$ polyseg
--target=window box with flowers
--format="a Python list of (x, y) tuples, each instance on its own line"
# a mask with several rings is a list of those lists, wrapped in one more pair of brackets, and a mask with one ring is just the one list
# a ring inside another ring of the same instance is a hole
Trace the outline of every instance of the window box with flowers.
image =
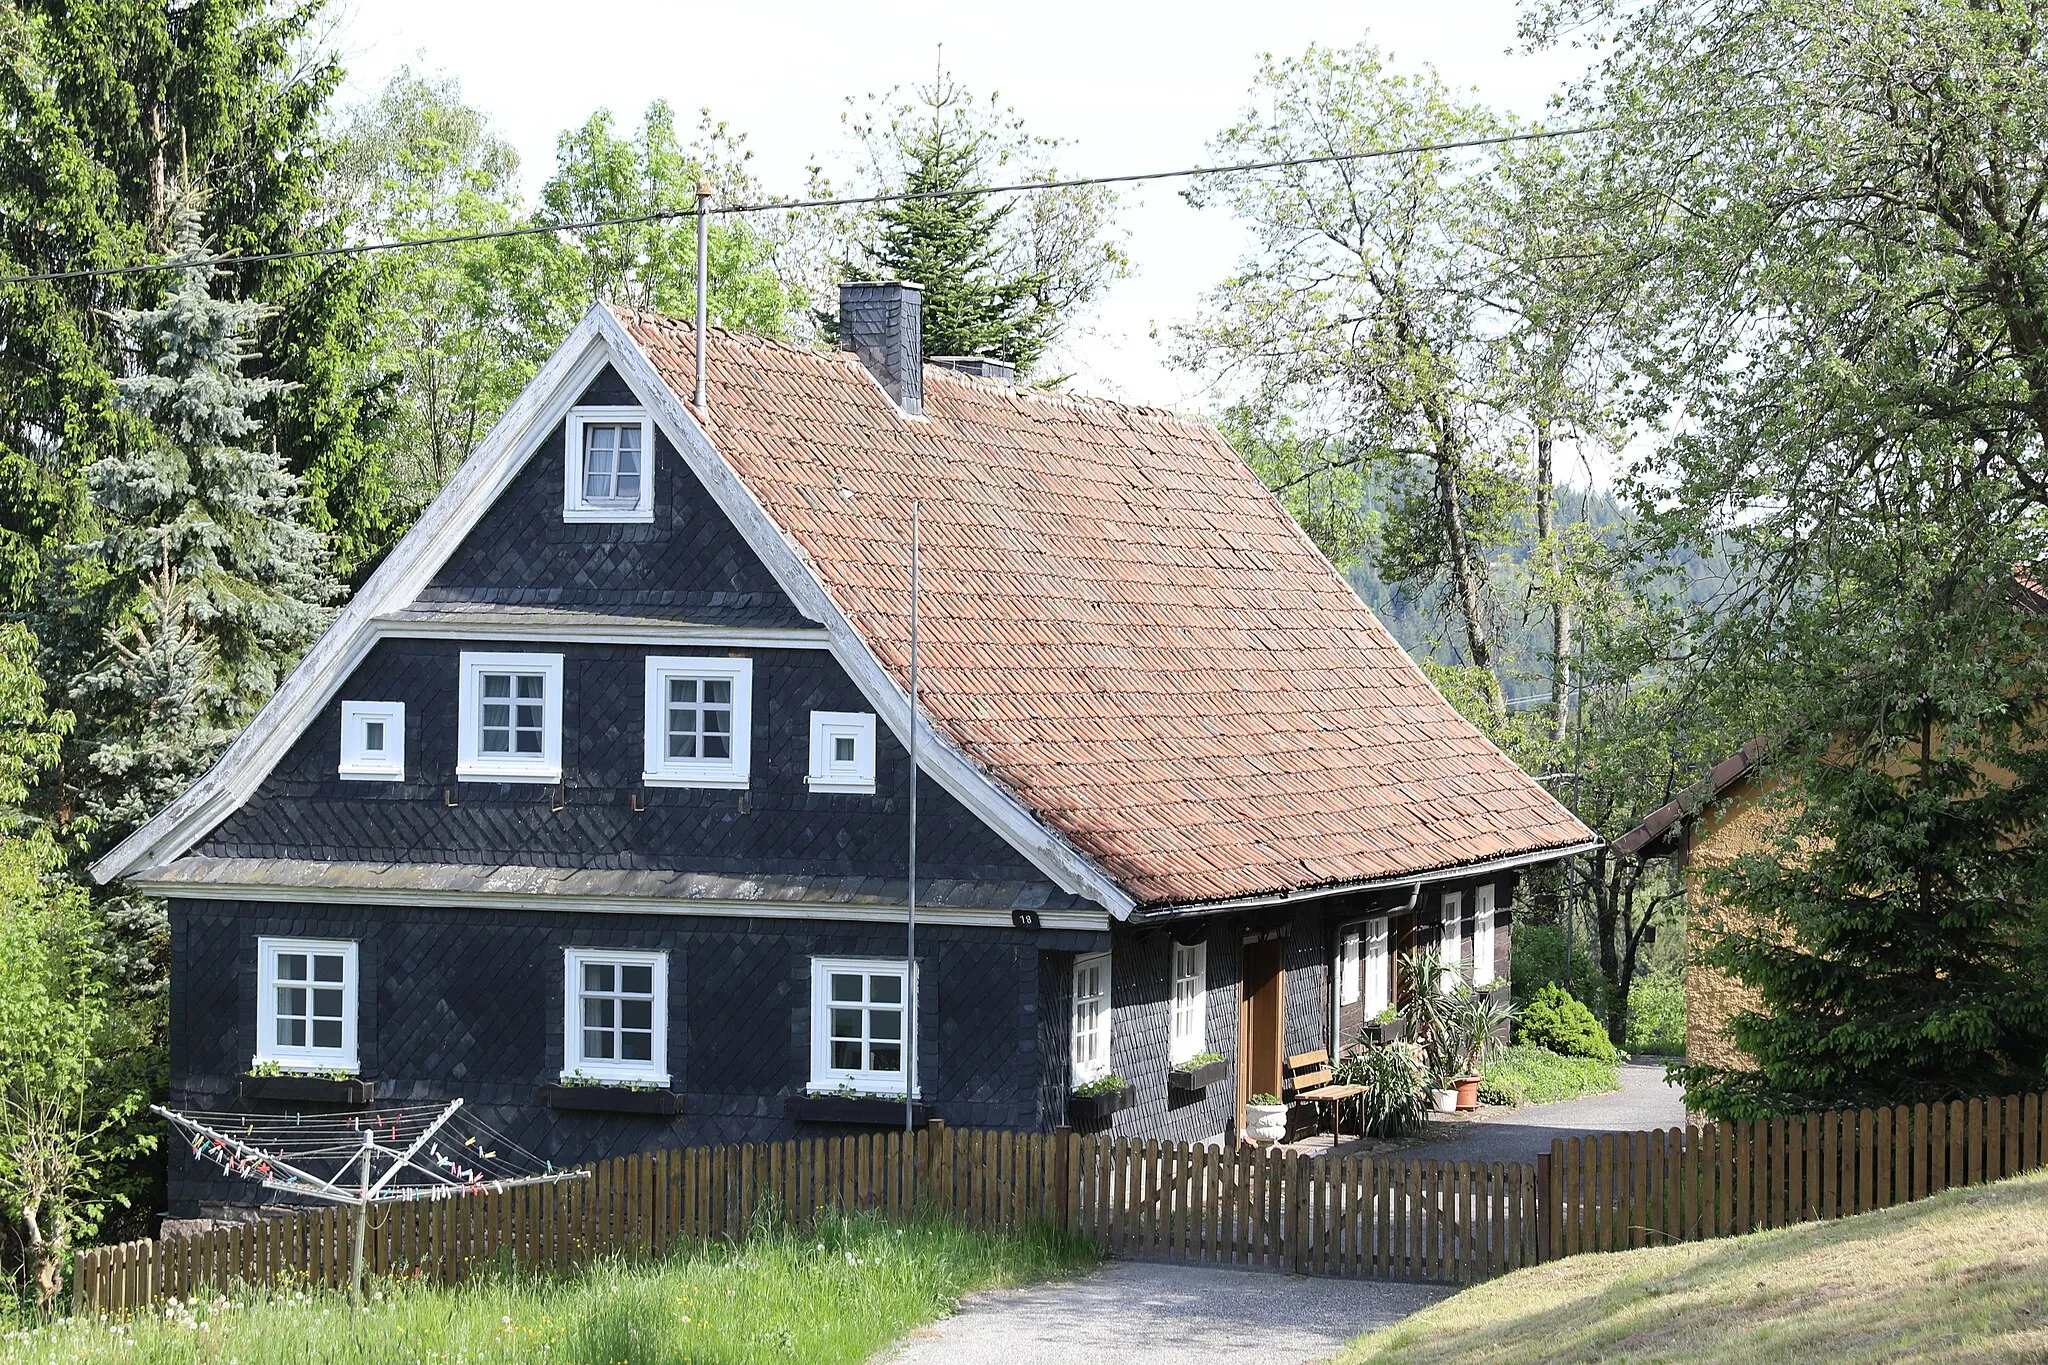
[(1105, 1120), (1115, 1113), (1130, 1107), (1135, 1103), (1135, 1090), (1120, 1076), (1109, 1073), (1071, 1089), (1068, 1105), (1068, 1119), (1074, 1123), (1087, 1123)]
[(1178, 1091), (1199, 1091), (1224, 1078), (1228, 1072), (1228, 1063), (1221, 1055), (1213, 1052), (1205, 1052), (1194, 1055), (1172, 1067), (1168, 1073), (1169, 1087)]

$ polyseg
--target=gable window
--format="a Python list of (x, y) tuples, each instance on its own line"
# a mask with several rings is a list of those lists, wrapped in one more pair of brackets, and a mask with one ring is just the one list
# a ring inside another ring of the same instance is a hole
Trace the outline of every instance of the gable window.
[(404, 776), (404, 703), (344, 701), (341, 706), (341, 734), (338, 776), (348, 780), (402, 780)]
[(1363, 1007), (1365, 1018), (1370, 1021), (1385, 1011), (1391, 1004), (1389, 943), (1389, 920), (1382, 916), (1364, 922), (1361, 947)]
[(560, 654), (463, 652), (460, 662), (458, 759), (456, 776), (463, 780), (522, 782), (555, 782), (561, 779), (561, 735), (563, 658)]
[(1171, 987), (1170, 1062), (1180, 1063), (1206, 1050), (1206, 1016), (1207, 996), (1205, 943), (1186, 945), (1176, 943), (1173, 948)]
[(813, 792), (829, 792), (871, 794), (876, 791), (875, 716), (871, 713), (850, 713), (815, 711), (811, 713), (810, 768), (807, 785)]
[(1442, 968), (1439, 980), (1439, 990), (1448, 995), (1455, 990), (1461, 979), (1463, 944), (1462, 939), (1463, 897), (1461, 892), (1443, 893), (1440, 904), (1441, 921), (1439, 946)]
[(652, 520), (654, 428), (650, 417), (640, 408), (573, 408), (566, 420), (564, 521), (573, 522), (646, 522)]
[(749, 784), (751, 659), (651, 657), (646, 660), (644, 781), (650, 785), (743, 788)]
[(1474, 896), (1474, 925), (1473, 932), (1474, 954), (1472, 984), (1476, 987), (1486, 987), (1495, 980), (1495, 937), (1496, 889), (1494, 885), (1485, 885), (1476, 890)]
[(903, 1094), (910, 971), (904, 960), (817, 958), (812, 959), (811, 1044), (811, 1089), (820, 1091), (850, 1087), (860, 1092)]
[(1076, 957), (1073, 970), (1072, 1018), (1072, 1080), (1076, 1086), (1098, 1078), (1109, 1072), (1111, 1036), (1110, 953), (1096, 953)]
[(667, 1086), (667, 953), (574, 948), (565, 951), (565, 1077), (631, 1081)]
[(258, 939), (258, 1025), (255, 1064), (354, 1071), (359, 1067), (357, 1040), (357, 945), (354, 941), (264, 938)]

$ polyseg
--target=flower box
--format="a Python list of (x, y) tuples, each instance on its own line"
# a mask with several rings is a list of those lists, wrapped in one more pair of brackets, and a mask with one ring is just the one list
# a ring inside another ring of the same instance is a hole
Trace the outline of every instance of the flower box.
[(1135, 1088), (1128, 1086), (1118, 1090), (1085, 1095), (1069, 1094), (1068, 1115), (1070, 1122), (1079, 1124), (1105, 1120), (1114, 1113), (1130, 1107), (1135, 1103)]
[(664, 1116), (673, 1116), (683, 1112), (682, 1097), (672, 1090), (603, 1085), (574, 1085), (550, 1084), (542, 1088), (543, 1102), (552, 1109)]
[(1168, 1073), (1169, 1087), (1179, 1091), (1198, 1091), (1224, 1078), (1228, 1071), (1228, 1061), (1218, 1060), (1195, 1065), (1183, 1065), (1172, 1068)]
[(1383, 1045), (1399, 1042), (1405, 1039), (1407, 1032), (1407, 1022), (1405, 1017), (1397, 1017), (1391, 1020), (1366, 1023), (1361, 1030), (1361, 1036), (1372, 1043)]
[[(785, 1102), (784, 1115), (795, 1122), (852, 1126), (903, 1127), (905, 1119), (905, 1105), (901, 1098), (850, 1097), (826, 1093), (790, 1096)], [(911, 1107), (913, 1125), (923, 1126), (931, 1117), (929, 1105), (914, 1101)]]
[(285, 1074), (271, 1075), (244, 1074), (239, 1081), (242, 1100), (328, 1104), (348, 1106), (367, 1106), (374, 1101), (374, 1082), (360, 1079)]

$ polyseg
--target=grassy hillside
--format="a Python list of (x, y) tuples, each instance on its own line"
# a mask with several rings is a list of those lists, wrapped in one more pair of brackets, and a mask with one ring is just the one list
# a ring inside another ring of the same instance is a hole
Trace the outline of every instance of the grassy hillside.
[(716, 1365), (751, 1361), (854, 1365), (912, 1329), (944, 1314), (967, 1292), (1068, 1273), (1095, 1264), (1093, 1251), (1053, 1233), (1012, 1239), (934, 1224), (901, 1230), (865, 1217), (830, 1221), (807, 1233), (767, 1230), (736, 1246), (713, 1244), (657, 1262), (602, 1262), (562, 1280), (506, 1274), (447, 1289), (385, 1282), (360, 1310), (339, 1293), (304, 1293), (285, 1283), (264, 1294), (205, 1297), (124, 1320), (61, 1319), (47, 1326), (0, 1332), (0, 1365), (468, 1365), (538, 1361), (580, 1365)]
[(1470, 1289), (1392, 1328), (1357, 1340), (1340, 1359), (1340, 1365), (1374, 1362), (1795, 1361), (1810, 1365), (1892, 1360), (2033, 1361), (2048, 1359), (2048, 1173), (1946, 1194), (1920, 1203), (1848, 1219), (1717, 1241), (1566, 1259)]

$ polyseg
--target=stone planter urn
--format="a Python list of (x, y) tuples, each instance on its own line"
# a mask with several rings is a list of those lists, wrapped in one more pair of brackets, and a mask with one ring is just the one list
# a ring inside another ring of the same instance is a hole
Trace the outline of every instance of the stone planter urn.
[(1272, 1104), (1246, 1104), (1246, 1135), (1255, 1142), (1266, 1144), (1276, 1143), (1285, 1140), (1287, 1128), (1287, 1115), (1289, 1106), (1285, 1103)]

